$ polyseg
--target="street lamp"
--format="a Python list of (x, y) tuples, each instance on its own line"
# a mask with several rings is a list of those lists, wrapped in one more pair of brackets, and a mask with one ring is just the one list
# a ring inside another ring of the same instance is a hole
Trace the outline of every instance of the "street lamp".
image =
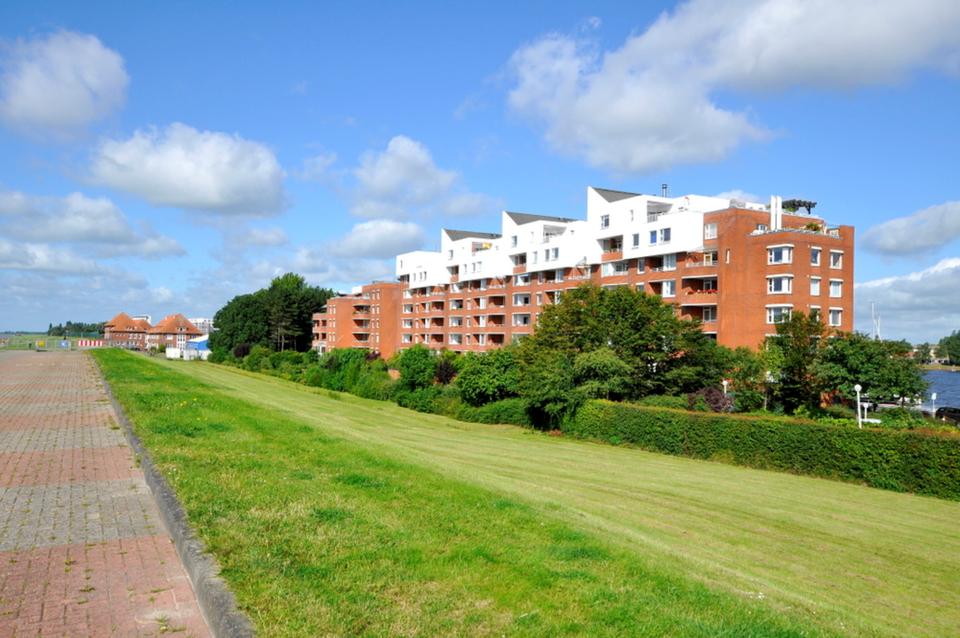
[(855, 384), (854, 389), (856, 393), (856, 406), (857, 416), (858, 428), (862, 429), (861, 401), (861, 394), (862, 386), (859, 384)]

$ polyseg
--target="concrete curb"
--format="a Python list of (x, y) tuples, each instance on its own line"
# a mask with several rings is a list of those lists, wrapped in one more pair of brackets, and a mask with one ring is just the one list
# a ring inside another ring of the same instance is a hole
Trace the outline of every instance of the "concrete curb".
[(137, 455), (147, 483), (157, 503), (161, 517), (174, 542), (178, 554), (189, 576), (205, 619), (215, 638), (252, 638), (255, 634), (250, 620), (237, 607), (235, 598), (220, 575), (220, 569), (215, 559), (207, 553), (203, 544), (195, 535), (188, 522), (186, 514), (172, 489), (154, 465), (148, 452), (136, 434), (98, 364), (94, 358), (95, 366), (129, 444)]

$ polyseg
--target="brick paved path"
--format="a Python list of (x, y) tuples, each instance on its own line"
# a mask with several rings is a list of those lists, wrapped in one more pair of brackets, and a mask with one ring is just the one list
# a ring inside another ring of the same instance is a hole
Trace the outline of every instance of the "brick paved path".
[(41, 636), (210, 636), (186, 573), (161, 522), (157, 508), (122, 433), (90, 357), (80, 353), (12, 351), (0, 353), (0, 637)]

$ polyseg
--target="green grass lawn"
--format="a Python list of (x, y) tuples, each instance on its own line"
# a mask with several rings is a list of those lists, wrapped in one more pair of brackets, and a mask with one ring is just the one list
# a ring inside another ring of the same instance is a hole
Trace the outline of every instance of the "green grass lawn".
[(204, 363), (152, 361), (122, 351), (95, 353), (145, 441), (182, 498), (194, 525), (225, 568), (225, 576), (264, 635), (793, 635), (955, 635), (960, 624), (960, 503), (556, 438), (511, 427), (468, 424)]

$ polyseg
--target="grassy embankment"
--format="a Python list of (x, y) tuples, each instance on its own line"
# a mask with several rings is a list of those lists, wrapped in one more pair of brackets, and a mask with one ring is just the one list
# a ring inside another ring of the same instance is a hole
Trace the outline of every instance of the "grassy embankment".
[(949, 635), (960, 625), (960, 538), (956, 529), (960, 504), (850, 485), (553, 438), (513, 428), (467, 424), (211, 365), (150, 361), (111, 350), (97, 354), (152, 451), (176, 487), (201, 535), (225, 567), (228, 580), (266, 635), (340, 633), (659, 635), (766, 635), (806, 633)]

